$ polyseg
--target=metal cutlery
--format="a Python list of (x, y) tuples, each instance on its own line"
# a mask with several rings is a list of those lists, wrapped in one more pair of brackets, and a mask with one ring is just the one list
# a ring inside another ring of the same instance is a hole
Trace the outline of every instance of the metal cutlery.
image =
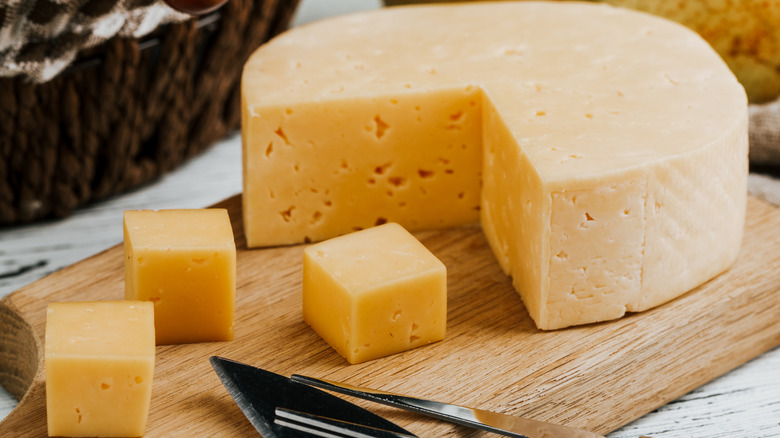
[(245, 415), (264, 438), (318, 437), (339, 438), (415, 438), (416, 436), (390, 421), (345, 400), (317, 389), (323, 389), (380, 403), (460, 425), (517, 438), (605, 438), (600, 435), (587, 431), (550, 423), (484, 410), (449, 404), (299, 375), (294, 375), (289, 378), (249, 365), (212, 355), (210, 361), (215, 371), (231, 396)]
[(587, 431), (550, 423), (489, 411), (433, 401), (331, 381), (299, 375), (292, 375), (290, 380), (297, 382), (359, 398), (369, 400), (446, 421), (503, 435), (518, 438), (538, 438), (547, 437), (570, 438), (604, 438), (603, 436)]
[[(337, 437), (345, 435), (317, 435), (277, 423), (277, 407), (284, 410), (303, 412), (314, 418), (309, 418), (309, 422), (317, 423), (318, 417), (332, 420), (332, 424), (345, 428), (344, 422), (393, 433), (398, 435), (346, 435), (369, 437), (381, 436), (396, 437), (413, 437), (415, 436), (394, 423), (343, 399), (310, 386), (294, 382), (283, 376), (245, 364), (216, 356), (212, 356), (209, 361), (228, 392), (251, 423), (264, 438), (297, 438), (315, 436), (333, 436)], [(294, 421), (300, 423), (300, 415), (290, 414)]]
[(371, 427), (330, 418), (282, 408), (277, 408), (274, 422), (279, 425), (292, 429), (307, 433), (313, 436), (333, 438), (417, 438), (416, 435), (409, 434)]

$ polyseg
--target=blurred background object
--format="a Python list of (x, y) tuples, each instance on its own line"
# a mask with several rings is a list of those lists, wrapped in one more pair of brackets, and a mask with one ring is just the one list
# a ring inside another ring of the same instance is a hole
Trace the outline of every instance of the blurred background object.
[(222, 6), (227, 0), (165, 0), (166, 3), (175, 10), (193, 15), (200, 15), (212, 12)]
[(195, 17), (174, 11), (160, 0), (83, 0), (66, 2), (13, 0), (0, 4), (0, 226), (15, 225), (52, 217), (65, 217), (78, 207), (139, 186), (155, 179), (240, 127), (240, 78), (243, 64), (252, 51), (288, 26), (299, 0), (231, 0), (212, 13)]

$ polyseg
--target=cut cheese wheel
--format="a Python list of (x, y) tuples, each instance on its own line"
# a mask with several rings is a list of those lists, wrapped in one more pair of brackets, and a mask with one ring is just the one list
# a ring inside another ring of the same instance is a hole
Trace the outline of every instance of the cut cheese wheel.
[(745, 92), (723, 61), (697, 34), (677, 24), (642, 13), (586, 3), (519, 2), (390, 8), (325, 20), (291, 30), (256, 51), (245, 66), (242, 83), (245, 230), (249, 247), (316, 241), (393, 220), (411, 230), (462, 225), (479, 221), (500, 265), (511, 277), (530, 315), (541, 330), (614, 319), (664, 303), (720, 273), (734, 261), (740, 245), (745, 212), (747, 163), (747, 104)]

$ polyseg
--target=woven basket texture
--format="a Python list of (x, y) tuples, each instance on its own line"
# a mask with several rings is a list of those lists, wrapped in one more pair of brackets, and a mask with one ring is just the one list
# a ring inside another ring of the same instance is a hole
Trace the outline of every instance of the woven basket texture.
[(298, 0), (230, 0), (214, 14), (164, 26), (143, 39), (115, 38), (82, 53), (72, 67), (49, 81), (37, 84), (21, 78), (0, 78), (0, 226), (18, 225), (47, 218), (67, 216), (80, 206), (132, 189), (157, 178), (240, 127), (240, 77), (244, 62), (257, 47), (287, 27), (297, 6)]

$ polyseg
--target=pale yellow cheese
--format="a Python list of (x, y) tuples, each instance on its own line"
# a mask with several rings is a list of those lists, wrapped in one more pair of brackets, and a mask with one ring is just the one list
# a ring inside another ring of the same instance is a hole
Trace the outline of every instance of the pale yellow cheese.
[[(780, 0), (678, 0), (674, 1), (652, 0), (591, 0), (650, 13), (681, 23), (700, 34), (719, 54), (729, 66), (745, 88), (751, 102), (760, 103), (776, 99), (780, 94), (780, 11)], [(385, 5), (396, 5), (418, 3), (447, 3), (460, 0), (384, 0)]]
[(447, 305), (446, 268), (429, 250), (397, 223), (390, 223), (342, 236), (307, 247), (304, 251), (303, 278), (303, 313), (305, 321), (327, 342), (352, 364), (358, 363), (397, 353), (444, 339), (446, 329)]
[(155, 359), (154, 310), (151, 303), (135, 301), (106, 301), (102, 302), (74, 302), (52, 303), (48, 305), (45, 338), (46, 411), (49, 436), (94, 437), (134, 437), (144, 435), (150, 405)]
[(155, 310), (156, 341), (158, 345), (169, 344), (232, 340), (234, 336), (236, 275), (236, 252), (233, 233), (227, 211), (223, 209), (191, 209), (193, 210), (125, 211), (124, 216), (125, 279), (125, 298), (129, 300), (153, 301)]
[[(333, 102), (308, 102), (294, 105), (294, 110), (284, 105), (265, 110), (243, 126), (242, 133), (251, 148), (246, 150), (244, 197), (247, 207), (244, 211), (249, 246), (284, 244), (306, 241), (317, 241), (387, 222), (391, 219), (416, 229), (443, 227), (479, 221), (481, 157), (481, 93), (475, 86), (455, 89), (444, 89), (390, 96)], [(428, 210), (447, 211), (447, 214), (420, 214)], [(330, 149), (332, 140), (339, 142), (336, 150)], [(349, 211), (349, 220), (344, 219), (344, 211)]]
[(537, 327), (551, 329), (618, 318), (628, 311), (641, 311), (674, 298), (726, 269), (738, 254), (745, 214), (747, 163), (747, 102), (744, 90), (722, 60), (700, 36), (678, 24), (645, 14), (598, 4), (545, 2), (509, 2), (391, 8), (330, 19), (291, 30), (258, 50), (245, 65), (242, 83), (245, 229), (249, 247), (319, 240), (391, 220), (412, 230), (469, 223), (479, 220), (499, 263), (513, 281)]
[(745, 88), (751, 102), (758, 103), (773, 100), (780, 96), (780, 25), (780, 0), (682, 0), (674, 1), (642, 0), (599, 0), (618, 6), (631, 8), (661, 16), (678, 22), (696, 31), (711, 44), (733, 71)]

